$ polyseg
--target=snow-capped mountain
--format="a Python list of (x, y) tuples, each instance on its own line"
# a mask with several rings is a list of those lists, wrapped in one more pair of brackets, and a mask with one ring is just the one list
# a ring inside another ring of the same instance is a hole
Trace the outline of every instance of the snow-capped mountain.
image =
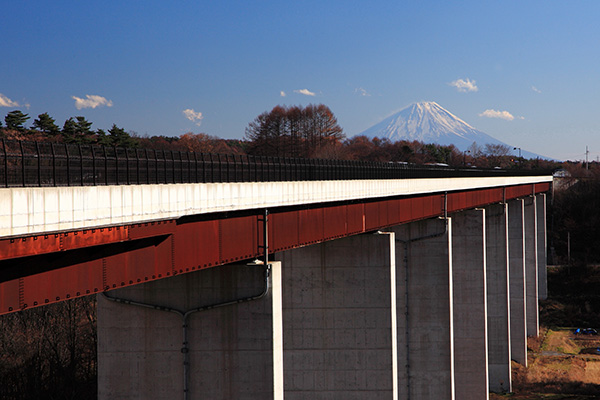
[[(475, 142), (484, 149), (486, 144), (504, 145), (513, 150), (513, 146), (504, 143), (483, 132), (476, 129), (434, 102), (418, 102), (409, 106), (359, 134), (372, 138), (375, 137), (386, 138), (392, 141), (405, 140), (411, 141), (415, 140), (427, 143), (436, 143), (440, 145), (454, 145), (461, 151), (466, 151)], [(532, 158), (541, 157), (536, 154), (522, 151), (523, 157)]]

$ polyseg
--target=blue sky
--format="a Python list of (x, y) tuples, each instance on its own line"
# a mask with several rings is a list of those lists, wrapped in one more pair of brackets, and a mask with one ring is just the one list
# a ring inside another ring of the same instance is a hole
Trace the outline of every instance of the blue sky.
[(333, 110), (347, 136), (353, 136), (415, 101), (434, 101), (468, 123), (508, 144), (559, 159), (582, 159), (588, 144), (592, 160), (600, 155), (600, 3), (593, 1), (564, 2), (552, 1), (420, 1), (216, 1), (21, 1), (4, 1), (0, 21), (0, 117), (17, 108), (33, 117), (47, 111), (61, 126), (68, 117), (81, 115), (93, 123), (92, 129), (108, 129), (113, 123), (142, 135), (180, 135), (187, 132), (201, 132), (226, 138), (243, 138), (245, 127), (259, 114), (279, 104), (294, 105), (325, 104)]

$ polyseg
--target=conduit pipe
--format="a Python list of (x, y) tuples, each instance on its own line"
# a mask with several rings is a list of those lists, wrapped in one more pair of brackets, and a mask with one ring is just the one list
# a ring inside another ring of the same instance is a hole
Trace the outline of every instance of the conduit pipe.
[[(271, 268), (271, 264), (266, 264), (264, 272), (264, 288), (259, 294), (248, 297), (232, 300), (226, 302), (207, 305), (184, 311), (178, 309), (160, 305), (140, 302), (123, 298), (112, 297), (103, 292), (105, 298), (113, 302), (141, 307), (162, 311), (171, 312), (179, 315), (182, 319), (182, 329), (183, 343), (181, 351), (183, 355), (183, 400), (188, 400), (189, 388), (189, 357), (188, 334), (187, 330), (188, 326), (188, 318), (191, 314), (227, 306), (234, 305), (260, 299), (267, 295), (270, 287), (269, 283)], [(256, 262), (248, 265), (263, 265), (265, 264)]]

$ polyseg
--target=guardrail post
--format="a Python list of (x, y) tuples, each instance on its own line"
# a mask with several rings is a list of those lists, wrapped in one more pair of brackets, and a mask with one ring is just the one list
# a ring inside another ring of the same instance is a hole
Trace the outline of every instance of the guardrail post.
[(97, 179), (96, 174), (97, 176), (96, 165), (95, 146), (93, 145), (91, 145), (92, 161), (93, 165), (92, 166), (92, 175), (93, 173), (92, 179), (93, 185), (96, 186), (97, 184)]
[(79, 163), (80, 175), (80, 184), (83, 185), (84, 183), (83, 161), (83, 157), (82, 153), (81, 144), (77, 144), (78, 148), (80, 161)]
[(148, 149), (144, 149), (145, 156), (146, 162), (146, 183), (149, 184), (150, 182), (150, 171), (149, 164)]
[(136, 184), (141, 184), (140, 179), (140, 162), (139, 155), (137, 149), (135, 149), (136, 163)]
[(25, 159), (24, 152), (23, 148), (22, 141), (19, 141), (20, 152), (21, 154), (21, 158), (22, 186), (24, 187), (26, 186), (25, 177)]
[(70, 172), (70, 158), (68, 148), (68, 146), (65, 142), (64, 146), (66, 155), (67, 165), (67, 186), (69, 186), (71, 185)]
[(129, 186), (130, 183), (130, 172), (129, 157), (128, 152), (126, 148), (124, 148), (125, 155), (126, 161), (126, 173), (127, 177), (126, 181)]
[(8, 158), (7, 154), (6, 147), (5, 139), (2, 139), (2, 143), (4, 155), (4, 171), (5, 187), (8, 187)]
[(41, 156), (39, 148), (39, 145), (37, 141), (35, 141), (36, 150), (37, 154), (37, 164), (38, 186), (42, 187), (41, 170)]
[(106, 151), (106, 146), (104, 145), (102, 145), (104, 158), (104, 163), (105, 175), (104, 173), (105, 181), (105, 185), (108, 185), (108, 161)]

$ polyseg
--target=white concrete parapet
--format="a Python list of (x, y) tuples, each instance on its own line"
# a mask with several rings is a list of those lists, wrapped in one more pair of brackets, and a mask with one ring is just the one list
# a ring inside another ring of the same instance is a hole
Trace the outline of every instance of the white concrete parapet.
[(386, 180), (305, 181), (289, 182), (263, 182), (136, 185), (72, 187), (12, 188), (0, 189), (0, 237), (49, 232), (177, 218), (182, 216), (218, 212), (317, 203), (452, 191), (547, 182), (552, 180), (552, 176), (532, 176), (528, 177), (444, 178)]

